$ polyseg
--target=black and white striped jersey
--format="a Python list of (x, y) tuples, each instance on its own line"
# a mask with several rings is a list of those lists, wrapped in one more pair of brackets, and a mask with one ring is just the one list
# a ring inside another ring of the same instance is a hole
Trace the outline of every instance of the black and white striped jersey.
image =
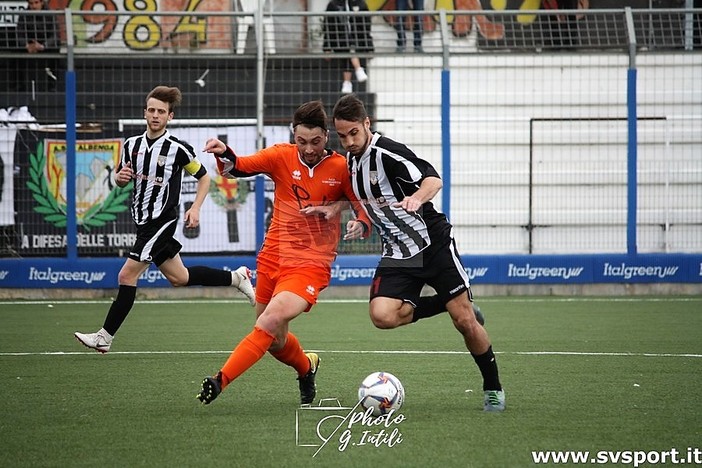
[(178, 212), (177, 207), (180, 202), (180, 198), (183, 169), (200, 179), (207, 172), (196, 158), (193, 148), (187, 143), (180, 140), (166, 131), (162, 136), (155, 140), (148, 140), (146, 133), (128, 138), (125, 142), (118, 169), (130, 162), (135, 174), (131, 212), (135, 223), (140, 226), (163, 215), (175, 218)]
[(392, 205), (417, 191), (423, 179), (427, 177), (439, 177), (438, 173), (432, 165), (419, 157), (406, 146), (376, 133), (362, 156), (348, 155), (349, 170), (354, 191), (377, 230), (382, 240), (382, 258), (407, 259), (413, 257), (431, 245), (432, 239), (451, 228), (445, 215), (436, 211), (432, 203), (427, 201), (417, 213), (409, 213), (403, 209), (394, 207)]

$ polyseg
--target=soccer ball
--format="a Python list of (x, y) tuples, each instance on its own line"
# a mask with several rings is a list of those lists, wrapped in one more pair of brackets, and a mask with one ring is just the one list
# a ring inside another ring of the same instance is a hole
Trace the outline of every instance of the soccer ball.
[(358, 391), (358, 396), (361, 406), (365, 411), (372, 407), (372, 414), (377, 417), (388, 413), (392, 410), (399, 410), (403, 403), (405, 396), (403, 385), (397, 377), (387, 372), (374, 372), (366, 377), (361, 384)]

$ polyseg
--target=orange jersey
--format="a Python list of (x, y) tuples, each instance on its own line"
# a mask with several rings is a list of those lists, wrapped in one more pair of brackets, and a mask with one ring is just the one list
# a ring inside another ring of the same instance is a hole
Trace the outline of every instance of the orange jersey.
[(326, 205), (346, 198), (352, 203), (360, 220), (369, 228), (370, 223), (353, 192), (345, 157), (333, 151), (311, 169), (299, 157), (297, 144), (282, 143), (274, 145), (249, 156), (235, 158), (235, 167), (224, 155), (217, 158), (220, 173), (224, 176), (266, 174), (275, 182), (273, 216), (258, 259), (282, 266), (294, 266), (315, 265), (330, 268), (337, 254), (336, 250), (341, 234), (340, 214), (329, 220), (322, 217), (302, 214), (299, 210), (308, 206)]

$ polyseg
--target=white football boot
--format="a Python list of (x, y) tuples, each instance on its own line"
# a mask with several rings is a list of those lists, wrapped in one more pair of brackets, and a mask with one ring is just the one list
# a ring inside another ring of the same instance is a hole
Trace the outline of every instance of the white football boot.
[(101, 353), (107, 353), (110, 349), (113, 338), (113, 336), (108, 333), (103, 328), (95, 333), (85, 334), (75, 331), (74, 336), (80, 343), (89, 348), (97, 351)]
[(252, 306), (256, 305), (255, 291), (251, 282), (251, 272), (246, 266), (242, 266), (232, 272), (232, 286), (236, 287), (241, 292), (246, 296)]

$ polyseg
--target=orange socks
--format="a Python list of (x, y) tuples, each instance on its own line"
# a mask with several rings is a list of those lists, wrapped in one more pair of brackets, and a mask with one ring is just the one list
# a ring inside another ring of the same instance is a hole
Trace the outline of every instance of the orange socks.
[[(241, 341), (236, 347), (222, 368), (222, 388), (226, 387), (229, 383), (238, 377), (257, 362), (263, 356), (274, 341), (274, 336), (262, 329), (254, 326), (254, 330)], [(283, 349), (287, 349), (287, 345)]]
[[(222, 383), (224, 388), (232, 381), (238, 377), (255, 364), (266, 352), (274, 341), (274, 336), (255, 326), (253, 331), (238, 344), (222, 368)], [(270, 353), (279, 361), (294, 368), (301, 377), (310, 370), (310, 363), (295, 335), (288, 333), (285, 344), (281, 350)]]
[(310, 363), (301, 346), (296, 336), (289, 332), (284, 347), (280, 350), (275, 352), (271, 352), (271, 355), (281, 362), (294, 368), (300, 376), (304, 376), (310, 369)]

